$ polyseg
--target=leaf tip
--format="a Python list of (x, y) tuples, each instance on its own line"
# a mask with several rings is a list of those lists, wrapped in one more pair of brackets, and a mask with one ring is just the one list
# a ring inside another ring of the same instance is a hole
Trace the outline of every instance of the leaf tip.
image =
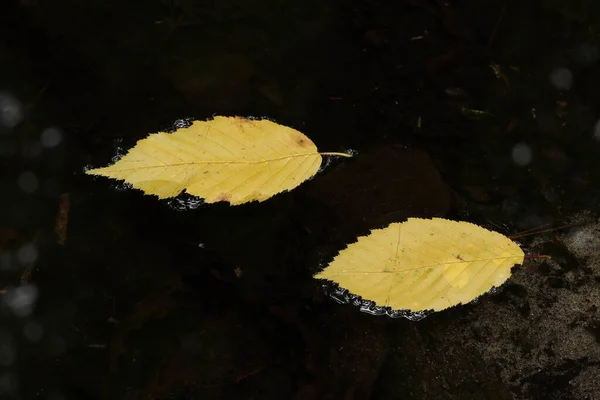
[(84, 173), (87, 175), (99, 175), (98, 171), (102, 169), (103, 168), (90, 168), (88, 169), (84, 169)]

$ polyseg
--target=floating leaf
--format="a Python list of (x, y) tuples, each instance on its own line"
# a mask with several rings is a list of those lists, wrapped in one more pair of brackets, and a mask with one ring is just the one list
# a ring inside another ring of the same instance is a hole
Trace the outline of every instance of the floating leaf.
[(314, 143), (300, 132), (265, 119), (253, 120), (237, 117), (217, 117), (208, 121), (195, 121), (188, 127), (183, 127), (172, 133), (159, 132), (141, 140), (124, 156), (111, 166), (88, 170), (87, 174), (103, 176), (124, 181), (148, 194), (164, 198), (175, 197), (185, 190), (188, 194), (204, 198), (207, 203), (226, 201), (233, 205), (254, 201), (263, 201), (282, 191), (293, 189), (317, 173), (322, 161), (322, 155), (350, 156), (344, 153), (319, 153)]
[(429, 219), (410, 218), (404, 223), (394, 223), (383, 229), (375, 229), (367, 236), (360, 237), (337, 255), (333, 261), (314, 278), (330, 280), (366, 300), (371, 300), (378, 306), (415, 312), (430, 310), (439, 311), (460, 304), (465, 304), (505, 282), (510, 276), (512, 267), (523, 262), (524, 254), (520, 247), (507, 237), (468, 222), (459, 222), (438, 218)]

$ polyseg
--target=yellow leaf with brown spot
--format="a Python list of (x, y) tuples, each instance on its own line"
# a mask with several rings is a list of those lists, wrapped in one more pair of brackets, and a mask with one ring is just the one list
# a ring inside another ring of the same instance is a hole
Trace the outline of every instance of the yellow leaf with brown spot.
[(322, 155), (350, 156), (344, 153), (319, 153), (314, 143), (299, 131), (265, 119), (255, 120), (238, 117), (218, 116), (209, 121), (194, 121), (189, 127), (181, 128), (172, 133), (160, 132), (141, 140), (123, 157), (111, 166), (88, 170), (87, 174), (103, 176), (124, 181), (147, 194), (165, 198), (175, 197), (184, 191), (191, 195), (201, 197), (208, 203), (226, 201), (233, 205), (254, 201), (263, 201), (280, 192), (292, 189), (316, 174), (322, 162)]
[(389, 224), (386, 228), (373, 230), (369, 235), (361, 237), (339, 253), (329, 265), (314, 277), (332, 281), (353, 294), (374, 302), (377, 306), (388, 307), (395, 310), (408, 310), (414, 312), (431, 310), (438, 311), (460, 304), (466, 304), (493, 288), (501, 285), (511, 276), (511, 269), (514, 265), (523, 263), (524, 253), (518, 245), (507, 237), (471, 223), (453, 221), (440, 218), (427, 219), (409, 218), (406, 222)]

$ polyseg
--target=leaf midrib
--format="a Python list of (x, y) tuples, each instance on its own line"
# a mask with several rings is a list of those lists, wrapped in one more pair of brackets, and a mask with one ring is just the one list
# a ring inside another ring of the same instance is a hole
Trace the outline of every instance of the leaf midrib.
[(145, 165), (128, 168), (113, 168), (118, 163), (124, 163), (143, 162), (146, 160), (129, 160), (121, 159), (111, 166), (98, 169), (106, 169), (110, 168), (111, 171), (117, 172), (135, 170), (144, 169), (172, 167), (195, 165), (216, 164), (236, 164), (255, 165), (284, 160), (288, 160), (293, 158), (314, 156), (317, 155), (321, 156), (321, 153), (317, 152), (313, 153), (295, 155), (275, 158), (257, 161), (235, 161), (227, 160), (205, 161), (196, 161), (181, 163), (166, 163), (162, 165)]
[(513, 258), (521, 258), (524, 256), (518, 255), (514, 256), (498, 257), (483, 259), (479, 259), (467, 260), (452, 262), (442, 262), (431, 264), (424, 265), (414, 268), (398, 270), (382, 271), (352, 271), (344, 272), (342, 271), (334, 273), (337, 275), (345, 275), (358, 273), (375, 274), (379, 274), (383, 273), (388, 274), (395, 274), (419, 270), (424, 268), (437, 267), (444, 265), (453, 264), (470, 264), (475, 262), (482, 261), (505, 260)]

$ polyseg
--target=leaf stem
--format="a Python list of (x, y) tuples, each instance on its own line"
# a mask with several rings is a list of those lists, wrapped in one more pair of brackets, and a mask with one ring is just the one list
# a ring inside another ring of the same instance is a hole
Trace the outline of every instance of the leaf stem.
[(321, 152), (318, 154), (322, 155), (339, 156), (345, 157), (349, 158), (353, 156), (352, 155), (344, 153), (336, 152)]

